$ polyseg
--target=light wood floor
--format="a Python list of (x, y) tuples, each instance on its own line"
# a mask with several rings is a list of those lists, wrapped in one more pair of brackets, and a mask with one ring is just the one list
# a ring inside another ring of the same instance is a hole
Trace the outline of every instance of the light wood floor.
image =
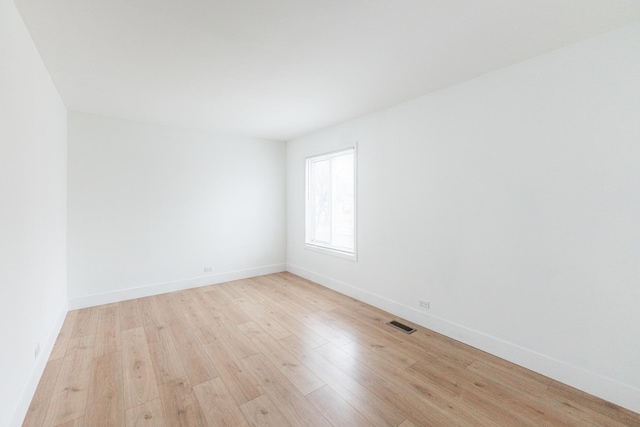
[(640, 425), (639, 415), (418, 326), (411, 336), (385, 325), (394, 316), (288, 273), (283, 273), (69, 312), (25, 420), (24, 426), (276, 426), (534, 426), (552, 425), (597, 426)]

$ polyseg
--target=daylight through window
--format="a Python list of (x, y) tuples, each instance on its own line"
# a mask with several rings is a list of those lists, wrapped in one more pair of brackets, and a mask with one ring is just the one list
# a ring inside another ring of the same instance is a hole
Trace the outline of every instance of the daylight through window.
[(307, 184), (306, 189), (306, 244), (312, 247), (325, 249), (349, 256), (355, 256), (355, 151), (353, 147), (348, 149), (307, 158), (306, 165)]

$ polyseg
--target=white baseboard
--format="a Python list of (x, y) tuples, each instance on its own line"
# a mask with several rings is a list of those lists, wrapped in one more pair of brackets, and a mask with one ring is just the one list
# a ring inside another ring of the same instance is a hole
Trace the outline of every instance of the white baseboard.
[(224, 282), (243, 279), (263, 275), (281, 272), (286, 270), (286, 264), (275, 264), (273, 265), (263, 266), (247, 269), (190, 278), (176, 281), (160, 283), (116, 291), (73, 298), (69, 299), (69, 310), (73, 310), (150, 296)]
[(287, 264), (287, 271), (374, 306), (427, 328), (504, 359), (568, 385), (574, 387), (640, 414), (640, 390), (634, 387), (566, 363), (531, 350), (432, 315), (427, 314), (416, 309), (337, 280), (292, 264)]
[(66, 317), (68, 310), (67, 303), (64, 303), (63, 308), (55, 321), (47, 338), (42, 345), (41, 350), (35, 361), (35, 364), (30, 374), (26, 384), (22, 392), (18, 403), (10, 419), (9, 427), (20, 427), (24, 421), (30, 405), (55, 343)]

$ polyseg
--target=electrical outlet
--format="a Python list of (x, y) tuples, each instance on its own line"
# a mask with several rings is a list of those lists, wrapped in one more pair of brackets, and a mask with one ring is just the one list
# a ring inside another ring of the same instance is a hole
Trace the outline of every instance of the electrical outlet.
[(211, 273), (213, 271), (213, 267), (204, 267), (204, 272), (207, 273)]
[(423, 300), (419, 300), (418, 302), (418, 306), (421, 308), (429, 310), (430, 308), (430, 302), (428, 301)]
[(35, 347), (34, 353), (34, 357), (37, 358), (40, 352), (41, 348), (40, 343), (38, 342)]

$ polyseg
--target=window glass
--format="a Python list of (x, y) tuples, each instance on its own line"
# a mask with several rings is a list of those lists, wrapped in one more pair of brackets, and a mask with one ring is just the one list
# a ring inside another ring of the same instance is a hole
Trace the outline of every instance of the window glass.
[(345, 150), (307, 158), (306, 231), (306, 245), (314, 246), (353, 255), (355, 254), (355, 150), (352, 148)]

